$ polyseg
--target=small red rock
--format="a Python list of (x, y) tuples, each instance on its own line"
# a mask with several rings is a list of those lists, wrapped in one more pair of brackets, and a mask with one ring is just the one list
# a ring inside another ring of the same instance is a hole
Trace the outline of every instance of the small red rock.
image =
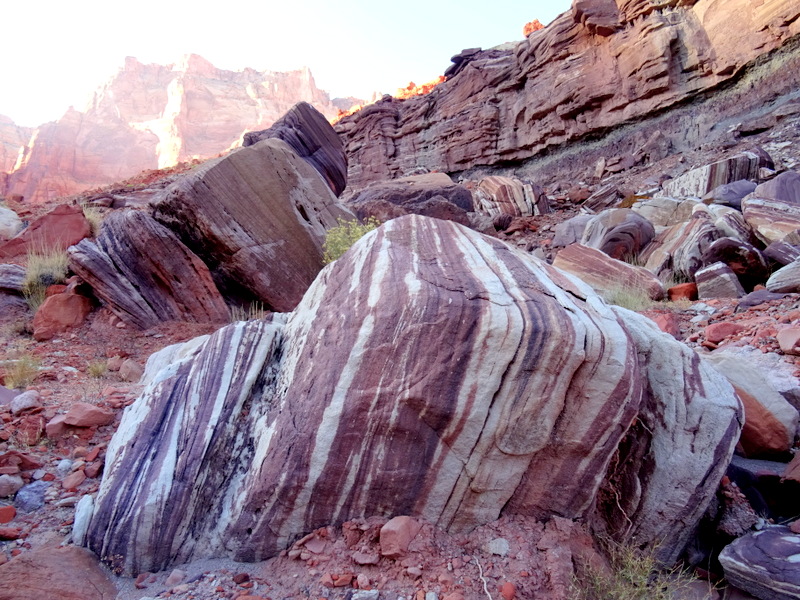
[(233, 576), (233, 579), (234, 583), (238, 584), (242, 584), (251, 580), (249, 574), (245, 573), (238, 573)]
[(791, 523), (789, 527), (792, 532), (796, 534), (800, 534), (800, 519), (798, 519)]
[(338, 575), (334, 582), (334, 587), (347, 587), (351, 585), (354, 578), (354, 574), (350, 573), (346, 573)]
[(786, 354), (800, 355), (800, 327), (789, 327), (779, 331), (776, 336), (782, 352)]
[(19, 539), (22, 533), (21, 529), (12, 527), (0, 527), (0, 540), (9, 541)]
[(718, 344), (727, 338), (745, 330), (745, 327), (737, 323), (731, 322), (722, 322), (709, 325), (705, 329), (705, 333), (706, 341), (710, 342), (714, 344)]
[(68, 490), (74, 490), (86, 480), (86, 475), (83, 470), (79, 470), (69, 474), (62, 482), (63, 489)]
[(88, 403), (80, 402), (74, 403), (65, 416), (64, 423), (71, 426), (80, 427), (102, 426), (111, 423), (114, 419), (114, 412)]
[(500, 586), (499, 591), (501, 595), (504, 600), (513, 600), (516, 596), (516, 589), (513, 583), (509, 582), (505, 582)]
[(8, 523), (13, 520), (16, 515), (16, 510), (14, 506), (0, 506), (0, 524)]
[(150, 572), (145, 572), (139, 574), (136, 578), (134, 585), (137, 589), (144, 589), (147, 587), (146, 582), (147, 578), (150, 576)]
[(87, 453), (84, 458), (87, 462), (91, 462), (95, 460), (99, 455), (100, 451), (100, 447), (96, 446)]
[(668, 297), (670, 301), (685, 300), (693, 301), (698, 299), (698, 291), (696, 283), (684, 283), (672, 287), (667, 290)]
[(381, 554), (388, 557), (395, 558), (405, 554), (409, 545), (421, 528), (421, 524), (414, 519), (408, 516), (397, 516), (388, 521), (380, 530), (380, 540)]
[(98, 461), (90, 464), (83, 469), (87, 477), (92, 479), (96, 478), (100, 474), (102, 470), (104, 465), (104, 461)]

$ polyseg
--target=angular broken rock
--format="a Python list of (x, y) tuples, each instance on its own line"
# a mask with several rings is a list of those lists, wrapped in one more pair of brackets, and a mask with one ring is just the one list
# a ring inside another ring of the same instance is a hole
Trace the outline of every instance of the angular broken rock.
[(537, 185), (514, 178), (501, 176), (487, 176), (480, 181), (474, 193), (476, 209), (481, 211), (493, 217), (498, 215), (527, 216), (546, 214), (550, 212), (548, 201), (542, 189)]
[(800, 258), (774, 272), (766, 282), (766, 286), (769, 291), (777, 293), (795, 293), (800, 292)]
[(342, 142), (324, 115), (307, 102), (299, 102), (269, 128), (265, 130), (245, 133), (242, 146), (250, 146), (265, 139), (278, 138), (287, 143), (295, 153), (315, 168), (337, 196), (341, 195), (346, 186), (347, 168), (347, 159)]
[(102, 426), (111, 423), (115, 417), (113, 411), (84, 402), (76, 402), (70, 408), (65, 416), (64, 423), (71, 426), (78, 427)]
[(797, 557), (800, 556), (800, 534), (793, 533), (788, 527), (781, 525), (772, 525), (761, 531), (750, 533), (739, 538), (724, 548), (719, 557), (727, 580), (732, 584), (760, 599), (767, 600), (796, 600), (800, 595), (800, 570)]
[(397, 558), (404, 555), (407, 551), (410, 544), (419, 532), (421, 528), (421, 523), (409, 516), (398, 516), (391, 519), (381, 527), (380, 534), (380, 546), (382, 555), (391, 558)]
[(665, 290), (663, 285), (653, 273), (642, 267), (635, 266), (610, 257), (602, 251), (579, 244), (572, 244), (558, 252), (552, 265), (577, 277), (589, 285), (600, 294), (612, 292), (625, 291), (636, 294), (643, 293), (652, 300), (662, 300), (665, 296)]
[(745, 295), (745, 291), (736, 275), (730, 267), (724, 263), (718, 262), (697, 270), (694, 276), (698, 291), (698, 299), (727, 298), (739, 298)]
[(337, 219), (353, 220), (353, 214), (338, 203), (330, 188), (314, 168), (296, 155), (283, 140), (272, 138), (233, 152), (225, 157), (207, 162), (171, 186), (165, 196), (154, 204), (154, 218), (170, 229), (208, 266), (219, 289), (227, 298), (259, 299), (274, 310), (289, 311), (295, 307), (323, 265), (323, 243), (327, 229), (337, 226)]
[(113, 213), (104, 220), (100, 234), (96, 241), (85, 240), (69, 249), (71, 269), (91, 286), (96, 296), (102, 300), (112, 312), (125, 322), (141, 329), (146, 329), (164, 321), (177, 320), (204, 322), (226, 322), (229, 318), (229, 311), (211, 276), (208, 267), (170, 231), (144, 212), (127, 210)]
[(53, 295), (45, 299), (35, 314), (33, 321), (33, 337), (38, 341), (48, 340), (63, 332), (81, 325), (92, 310), (92, 301), (85, 296), (72, 292), (66, 292)]
[(660, 331), (646, 317), (606, 305), (582, 282), (501, 242), (449, 222), (408, 215), (389, 222), (360, 239), (347, 254), (324, 269), (291, 315), (228, 325), (159, 374), (127, 411), (107, 450), (106, 470), (86, 535), (86, 545), (114, 567), (129, 573), (158, 570), (196, 558), (227, 556), (252, 562), (279, 553), (302, 535), (328, 524), (375, 515), (419, 517), (450, 531), (466, 531), (506, 514), (583, 517), (612, 528), (618, 539), (657, 548), (661, 560), (674, 560), (714, 494), (740, 432), (740, 404), (728, 382), (691, 350)]
[(37, 219), (15, 237), (0, 245), (0, 260), (22, 259), (26, 257), (29, 252), (41, 252), (45, 250), (57, 249), (62, 250), (91, 235), (91, 228), (80, 207), (67, 204), (63, 204), (56, 207), (48, 213)]

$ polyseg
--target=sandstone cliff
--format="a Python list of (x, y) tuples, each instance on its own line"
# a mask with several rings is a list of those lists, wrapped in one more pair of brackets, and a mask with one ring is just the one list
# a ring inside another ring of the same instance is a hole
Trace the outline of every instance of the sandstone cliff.
[[(672, 0), (656, 3), (649, 0), (574, 0), (572, 9), (509, 50), (506, 46), (475, 53), (466, 51), (455, 57), (447, 81), (426, 95), (400, 101), (388, 97), (340, 121), (336, 130), (345, 138), (350, 165), (349, 182), (355, 189), (371, 181), (398, 177), (420, 167), (454, 173), (481, 166), (516, 166), (575, 140), (598, 137), (623, 124), (637, 122), (701, 97), (703, 93), (734, 82), (748, 64), (780, 47), (800, 32), (800, 0), (767, 0), (763, 2), (704, 0)], [(702, 118), (691, 111), (677, 127), (681, 128), (678, 144), (690, 144), (706, 135), (722, 118), (705, 110)], [(784, 63), (777, 78), (789, 88), (798, 71)], [(759, 89), (748, 89), (750, 104), (770, 100), (759, 96)], [(742, 110), (741, 103), (732, 101), (728, 111)]]
[(27, 145), (30, 140), (33, 130), (29, 128), (17, 126), (11, 119), (3, 115), (0, 115), (0, 192), (3, 188), (3, 175), (13, 170), (17, 162), (21, 150)]
[[(59, 121), (44, 124), (36, 130), (16, 169), (0, 155), (2, 170), (8, 173), (0, 193), (19, 194), (34, 202), (70, 194), (123, 179), (146, 169), (164, 168), (189, 158), (213, 156), (239, 143), (244, 132), (269, 126), (298, 101), (309, 101), (328, 117), (335, 115), (338, 110), (326, 93), (318, 89), (308, 69), (280, 73), (247, 69), (235, 72), (219, 69), (198, 55), (188, 55), (174, 65), (143, 64), (130, 56), (116, 76), (98, 90), (83, 112), (71, 108)], [(0, 143), (4, 140), (0, 121)]]

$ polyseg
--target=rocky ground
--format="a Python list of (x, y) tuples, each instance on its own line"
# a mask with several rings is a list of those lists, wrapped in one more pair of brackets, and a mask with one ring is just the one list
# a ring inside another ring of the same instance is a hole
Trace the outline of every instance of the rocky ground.
[[(571, 560), (590, 564), (597, 559), (588, 536), (584, 547), (566, 547), (560, 542), (576, 539), (573, 524), (556, 519), (546, 526), (526, 519), (504, 519), (463, 536), (446, 535), (426, 523), (405, 552), (387, 557), (379, 533), (385, 518), (319, 529), (282, 555), (263, 563), (239, 564), (221, 561), (197, 563), (169, 572), (115, 579), (122, 600), (150, 597), (190, 599), (366, 598), (396, 599), (533, 598), (544, 583), (562, 589), (570, 583), (564, 565)], [(128, 329), (106, 309), (98, 309), (79, 328), (44, 342), (32, 340), (24, 321), (4, 322), (0, 335), (3, 361), (29, 356), (39, 363), (39, 372), (28, 386), (27, 404), (12, 403), (12, 393), (0, 387), (0, 473), (3, 485), (32, 484), (23, 501), (0, 497), (0, 565), (19, 555), (69, 543), (75, 504), (80, 497), (98, 490), (105, 450), (124, 409), (139, 394), (138, 377), (149, 355), (165, 346), (213, 331), (217, 326), (169, 323), (141, 332)], [(583, 181), (541, 181), (556, 211), (528, 219), (496, 235), (550, 260), (555, 225), (581, 212), (583, 202), (599, 185), (614, 184), (632, 196), (657, 186), (664, 176), (676, 176), (689, 169), (756, 146), (766, 149), (780, 171), (800, 165), (800, 119), (793, 118), (754, 136), (740, 137), (732, 133), (728, 141), (648, 165), (636, 166), (601, 180), (593, 176), (594, 166), (588, 166)], [(659, 326), (702, 353), (722, 347), (753, 348), (772, 360), (772, 371), (782, 370), (800, 378), (800, 357), (786, 352), (777, 338), (779, 330), (800, 325), (800, 295), (757, 295), (740, 299), (655, 303), (643, 313), (654, 319)], [(150, 172), (126, 183), (68, 199), (77, 204), (88, 202), (107, 210), (122, 192), (146, 198), (194, 165), (186, 164), (167, 172)], [(26, 220), (51, 210), (52, 204), (14, 207)], [(66, 423), (52, 423), (57, 415), (67, 415)], [(701, 584), (698, 597), (708, 590)]]

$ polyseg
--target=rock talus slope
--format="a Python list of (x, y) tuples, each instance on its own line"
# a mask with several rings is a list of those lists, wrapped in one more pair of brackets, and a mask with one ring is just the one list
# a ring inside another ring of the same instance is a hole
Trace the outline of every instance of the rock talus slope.
[[(575, 1), (572, 9), (512, 48), (476, 52), (460, 63), (456, 73), (429, 94), (405, 100), (385, 99), (339, 121), (336, 129), (345, 137), (350, 164), (349, 183), (356, 188), (370, 181), (395, 178), (419, 167), (454, 173), (475, 167), (518, 163), (560, 145), (590, 135), (600, 135), (616, 126), (651, 116), (735, 79), (746, 64), (778, 47), (800, 31), (800, 2), (796, 0), (770, 0), (765, 2), (701, 0), (654, 2), (649, 0)], [(718, 122), (693, 118), (692, 131), (706, 132)]]
[(127, 412), (108, 450), (106, 474), (93, 509), (82, 511), (75, 526), (86, 531), (85, 545), (116, 567), (133, 574), (196, 558), (227, 555), (248, 562), (274, 555), (303, 534), (326, 524), (373, 515), (415, 515), (456, 533), (508, 514), (583, 518), (627, 541), (659, 546), (662, 559), (674, 559), (715, 490), (740, 431), (740, 405), (728, 382), (693, 353), (635, 313), (606, 306), (586, 285), (523, 253), (451, 222), (406, 215), (363, 237), (345, 256), (323, 270), (294, 312), (266, 321), (232, 324), (184, 353), (182, 358), (149, 377), (151, 383)]

